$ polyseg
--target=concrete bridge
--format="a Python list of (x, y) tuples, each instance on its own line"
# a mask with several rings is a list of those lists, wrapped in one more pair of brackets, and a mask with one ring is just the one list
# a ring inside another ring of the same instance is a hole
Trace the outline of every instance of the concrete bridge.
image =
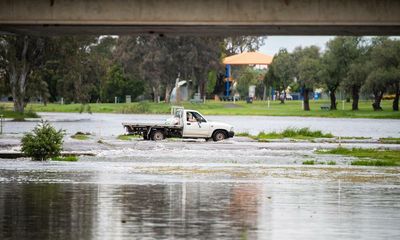
[(248, 35), (400, 35), (400, 0), (395, 0), (0, 0), (0, 33), (24, 33), (40, 35), (79, 34), (141, 34), (145, 33), (156, 34), (167, 34)]

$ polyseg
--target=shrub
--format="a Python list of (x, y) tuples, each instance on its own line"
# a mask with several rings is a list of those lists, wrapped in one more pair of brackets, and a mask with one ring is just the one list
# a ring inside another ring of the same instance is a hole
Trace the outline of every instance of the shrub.
[(22, 148), (22, 152), (26, 155), (34, 160), (42, 161), (51, 158), (58, 157), (62, 149), (63, 139), (65, 134), (63, 130), (57, 130), (47, 122), (42, 120), (31, 132), (25, 134), (21, 140)]

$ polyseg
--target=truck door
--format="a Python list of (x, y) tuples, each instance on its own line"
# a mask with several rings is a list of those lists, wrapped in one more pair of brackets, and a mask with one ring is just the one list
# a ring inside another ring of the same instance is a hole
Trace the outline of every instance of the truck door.
[(209, 125), (205, 119), (199, 114), (196, 112), (187, 111), (184, 120), (183, 136), (186, 137), (208, 137), (209, 131)]

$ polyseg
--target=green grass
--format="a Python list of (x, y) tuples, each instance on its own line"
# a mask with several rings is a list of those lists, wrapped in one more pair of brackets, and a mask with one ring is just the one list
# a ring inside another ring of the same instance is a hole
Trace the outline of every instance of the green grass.
[(356, 157), (358, 159), (351, 162), (351, 165), (370, 166), (400, 166), (400, 150), (390, 150), (370, 149), (352, 148), (354, 149), (340, 148), (335, 148), (337, 149), (327, 150), (328, 151), (322, 150), (315, 151), (320, 154), (335, 154)]
[(39, 117), (36, 113), (29, 111), (24, 112), (26, 113), (20, 113), (12, 111), (6, 110), (0, 110), (0, 115), (2, 115), (4, 119), (5, 118), (11, 118), (15, 120), (16, 121), (22, 121), (26, 118), (39, 118)]
[(328, 160), (327, 165), (336, 165), (336, 161), (329, 161)]
[[(288, 101), (284, 104), (280, 104), (279, 101), (271, 101), (268, 109), (266, 101), (256, 101), (252, 104), (248, 104), (243, 101), (239, 101), (234, 104), (233, 102), (225, 102), (209, 100), (204, 104), (194, 104), (187, 102), (180, 104), (186, 108), (197, 110), (206, 115), (248, 115), (271, 116), (292, 116), (315, 117), (328, 117), (359, 118), (391, 118), (400, 119), (400, 112), (391, 111), (392, 101), (388, 100), (382, 101), (382, 105), (383, 111), (372, 111), (371, 101), (361, 101), (359, 105), (360, 111), (351, 111), (351, 103), (345, 103), (345, 107), (343, 111), (341, 101), (338, 105), (339, 110), (331, 111), (321, 110), (319, 106), (330, 103), (326, 100), (310, 101), (311, 111), (303, 111), (301, 107), (301, 101)], [(110, 103), (96, 103), (90, 104), (90, 111), (94, 113), (137, 113), (160, 114), (166, 114), (170, 113), (170, 104), (164, 103), (142, 102), (114, 104)], [(45, 106), (42, 104), (29, 104), (28, 108), (35, 112), (79, 112), (83, 109), (81, 104), (48, 104)], [(7, 107), (12, 108), (12, 104), (8, 103)]]
[(395, 144), (400, 144), (400, 138), (381, 138), (378, 140), (382, 143)]
[(303, 161), (302, 164), (305, 165), (314, 165), (316, 162), (313, 160), (305, 160), (307, 161)]
[(120, 135), (116, 138), (119, 140), (130, 141), (130, 140), (139, 138), (142, 136), (136, 135)]
[(86, 134), (75, 134), (70, 137), (77, 140), (88, 140), (89, 138), (90, 137)]
[(69, 162), (78, 161), (78, 157), (76, 156), (60, 156), (58, 157), (53, 158), (50, 160), (55, 161), (67, 161)]
[(354, 137), (348, 136), (350, 137), (339, 137), (344, 140), (345, 139), (354, 139), (361, 140), (372, 139), (372, 137)]
[(255, 137), (247, 132), (239, 132), (241, 133), (236, 133), (235, 136), (246, 137), (250, 137), (250, 138)]
[(259, 140), (270, 139), (280, 139), (284, 138), (297, 139), (304, 139), (325, 138), (331, 138), (335, 137), (333, 135), (329, 133), (325, 134), (318, 130), (319, 131), (313, 131), (308, 128), (288, 128), (281, 132), (275, 132), (267, 133), (261, 132), (254, 138)]

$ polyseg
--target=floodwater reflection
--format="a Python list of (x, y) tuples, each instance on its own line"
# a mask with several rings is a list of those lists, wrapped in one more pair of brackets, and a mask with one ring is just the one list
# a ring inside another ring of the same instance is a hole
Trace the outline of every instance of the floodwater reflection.
[(392, 185), (349, 183), (343, 183), (339, 186), (337, 182), (323, 181), (322, 183), (310, 180), (264, 179), (264, 181), (199, 182), (153, 183), (124, 184), (42, 183), (0, 183), (0, 239), (185, 239), (265, 239), (269, 238), (286, 239), (354, 239), (399, 238), (400, 220), (399, 185)]

